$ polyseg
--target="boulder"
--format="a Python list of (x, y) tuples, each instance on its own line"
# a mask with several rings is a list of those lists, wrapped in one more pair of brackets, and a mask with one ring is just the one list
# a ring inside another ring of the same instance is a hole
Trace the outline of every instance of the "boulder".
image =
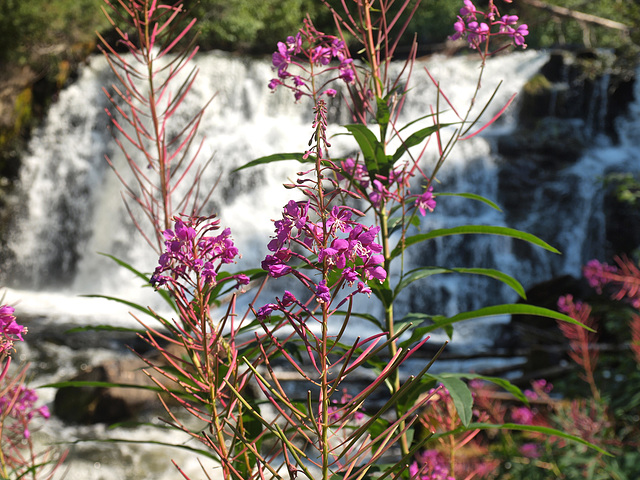
[(73, 382), (104, 382), (118, 384), (138, 385), (143, 388), (108, 387), (102, 386), (69, 386), (58, 389), (54, 402), (54, 414), (68, 423), (105, 423), (109, 424), (132, 419), (143, 410), (157, 410), (162, 408), (156, 392), (143, 387), (156, 387), (154, 383), (144, 371), (150, 369), (141, 358), (131, 357), (130, 358), (110, 360), (82, 372), (69, 380)]

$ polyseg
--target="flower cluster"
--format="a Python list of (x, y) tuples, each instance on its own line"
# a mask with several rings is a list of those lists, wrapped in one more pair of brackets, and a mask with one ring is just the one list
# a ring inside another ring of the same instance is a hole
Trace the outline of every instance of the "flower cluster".
[(46, 405), (35, 408), (38, 397), (34, 390), (28, 388), (22, 384), (19, 384), (4, 395), (0, 397), (0, 418), (12, 417), (15, 421), (9, 428), (12, 432), (26, 439), (30, 438), (29, 423), (34, 417), (39, 416), (46, 419), (50, 418), (50, 413)]
[(489, 12), (478, 11), (472, 0), (464, 0), (464, 5), (460, 10), (460, 14), (457, 21), (454, 24), (455, 33), (449, 39), (456, 40), (460, 38), (465, 38), (471, 48), (477, 49), (491, 37), (496, 36), (507, 37), (511, 39), (514, 45), (526, 48), (524, 37), (529, 33), (527, 24), (518, 24), (519, 17), (515, 15), (501, 15), (493, 1), (489, 1)]
[[(199, 288), (205, 285), (214, 286), (220, 281), (217, 277), (220, 267), (224, 264), (234, 263), (239, 253), (230, 236), (230, 229), (226, 228), (217, 236), (207, 235), (213, 231), (219, 229), (220, 220), (213, 220), (213, 217), (190, 217), (185, 219), (175, 218), (174, 229), (168, 229), (163, 232), (165, 240), (165, 252), (159, 257), (159, 264), (151, 278), (151, 284), (155, 287), (173, 283), (178, 283), (188, 288), (193, 287)], [(223, 278), (224, 282), (235, 278), (238, 287), (249, 283), (249, 279), (244, 273)]]
[(4, 305), (0, 307), (0, 359), (1, 359), (9, 355), (13, 347), (13, 343), (16, 341), (23, 341), (22, 335), (27, 333), (27, 328), (18, 324), (14, 315), (15, 310), (12, 306)]
[(422, 452), (416, 457), (418, 457), (409, 467), (409, 472), (411, 480), (456, 480), (450, 473), (450, 469), (444, 456), (436, 450), (430, 449)]
[[(406, 165), (400, 165), (390, 170), (388, 176), (376, 174), (372, 180), (366, 166), (350, 157), (341, 162), (343, 172), (350, 176), (349, 180), (352, 186), (368, 197), (373, 206), (377, 208), (384, 202), (388, 200), (394, 200), (400, 202), (403, 196), (401, 192), (409, 190), (409, 182), (414, 173), (406, 169)], [(414, 199), (414, 207), (417, 208), (421, 215), (425, 217), (427, 210), (432, 213), (436, 206), (436, 202), (433, 192), (433, 187), (429, 186), (422, 194), (410, 196)]]
[[(281, 85), (292, 90), (296, 101), (303, 96), (313, 96), (317, 92), (332, 97), (336, 95), (336, 90), (332, 88), (325, 88), (330, 82), (339, 79), (347, 83), (352, 83), (355, 77), (352, 62), (344, 42), (331, 35), (326, 35), (317, 31), (309, 21), (305, 20), (305, 26), (294, 36), (287, 37), (286, 42), (278, 42), (277, 49), (272, 56), (273, 67), (277, 72), (277, 78), (272, 79), (269, 84), (269, 88), (275, 91)], [(317, 75), (337, 70), (337, 75), (324, 82), (320, 88), (316, 88), (314, 79)], [(299, 70), (298, 74), (290, 73), (289, 68), (294, 65)], [(330, 65), (336, 59), (338, 64)]]
[(601, 294), (604, 285), (610, 281), (607, 274), (616, 273), (617, 270), (615, 266), (612, 266), (605, 263), (602, 263), (595, 259), (591, 259), (583, 268), (583, 273), (590, 286), (595, 289), (598, 294)]
[[(374, 241), (381, 228), (374, 226), (366, 226), (352, 220), (353, 210), (344, 206), (333, 206), (327, 219), (314, 222), (310, 216), (314, 209), (310, 202), (298, 202), (291, 200), (283, 209), (282, 219), (274, 221), (275, 235), (268, 245), (269, 252), (274, 252), (266, 256), (262, 263), (262, 268), (275, 278), (293, 274), (312, 290), (319, 303), (330, 303), (331, 299), (330, 289), (337, 285), (357, 285), (355, 293), (371, 293), (366, 281), (373, 279), (383, 282), (386, 278), (387, 274), (383, 266), (382, 246)], [(324, 279), (316, 285), (307, 275), (289, 265), (295, 257), (320, 272), (324, 268), (315, 265), (303, 255), (294, 251), (296, 245), (311, 254), (316, 255), (319, 262), (329, 272), (338, 272), (338, 279), (331, 285), (327, 285)], [(259, 317), (265, 317), (275, 309), (285, 308), (298, 301), (287, 291), (284, 300), (277, 305), (273, 304), (266, 305), (258, 311)]]

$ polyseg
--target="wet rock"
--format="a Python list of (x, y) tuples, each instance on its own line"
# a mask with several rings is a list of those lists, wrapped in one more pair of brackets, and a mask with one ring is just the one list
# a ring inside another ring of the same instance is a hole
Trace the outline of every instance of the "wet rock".
[(72, 378), (70, 382), (103, 382), (117, 384), (137, 385), (143, 388), (106, 387), (98, 385), (94, 386), (69, 386), (60, 388), (56, 394), (54, 402), (54, 414), (68, 423), (113, 423), (131, 419), (143, 410), (160, 409), (161, 405), (156, 392), (143, 387), (156, 387), (154, 383), (144, 371), (149, 368), (142, 359), (132, 357), (127, 359), (115, 359), (84, 371)]

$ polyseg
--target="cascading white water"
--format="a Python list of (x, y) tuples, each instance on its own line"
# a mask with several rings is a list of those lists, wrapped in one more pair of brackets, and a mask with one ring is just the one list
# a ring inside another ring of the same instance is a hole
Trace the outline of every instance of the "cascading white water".
[[(124, 308), (94, 299), (79, 299), (76, 295), (96, 293), (120, 296), (143, 303), (152, 302), (152, 296), (144, 296), (138, 280), (96, 252), (110, 253), (145, 271), (152, 271), (157, 260), (135, 231), (121, 203), (119, 182), (104, 162), (104, 154), (122, 162), (108, 131), (108, 119), (103, 110), (109, 105), (100, 87), (111, 82), (111, 75), (103, 59), (96, 56), (82, 70), (77, 81), (62, 92), (43, 125), (34, 134), (20, 174), (25, 204), (14, 225), (12, 270), (17, 276), (3, 280), (10, 287), (6, 302), (20, 301), (16, 315), (30, 315), (38, 320), (71, 324), (134, 324)], [(201, 133), (206, 136), (202, 157), (215, 154), (214, 166), (206, 182), (213, 182), (221, 172), (223, 180), (214, 194), (211, 208), (231, 230), (243, 256), (241, 267), (255, 266), (264, 254), (273, 223), (292, 193), (280, 185), (300, 169), (297, 163), (274, 164), (230, 175), (232, 169), (264, 154), (303, 151), (311, 134), (311, 106), (303, 102), (296, 106), (288, 92), (270, 93), (266, 86), (273, 73), (268, 62), (212, 53), (198, 56), (199, 79), (183, 110), (195, 111), (203, 100), (218, 92), (202, 123)], [(598, 178), (613, 169), (636, 169), (639, 162), (636, 146), (640, 135), (640, 91), (627, 117), (619, 120), (620, 145), (603, 144), (589, 149), (577, 163), (559, 170), (528, 197), (527, 214), (510, 222), (507, 215), (470, 200), (440, 197), (436, 211), (425, 219), (423, 230), (467, 224), (506, 225), (535, 233), (564, 252), (561, 257), (497, 237), (445, 238), (417, 248), (406, 261), (419, 265), (496, 267), (516, 276), (527, 287), (561, 273), (578, 275), (581, 264), (599, 251), (602, 239), (593, 236), (603, 230), (602, 196)], [(508, 134), (516, 124), (510, 113), (486, 135), (460, 143), (439, 174), (435, 191), (472, 192), (496, 201), (501, 197), (499, 175), (503, 160), (492, 151), (496, 134)], [(462, 310), (515, 299), (514, 293), (491, 282), (445, 276), (410, 291), (401, 310), (452, 315)], [(435, 88), (421, 68), (425, 65), (434, 77), (443, 81), (447, 95), (456, 106), (466, 105), (474, 90), (478, 71), (476, 59), (432, 57), (414, 69), (410, 102), (405, 105), (404, 121), (426, 114), (435, 102)], [(527, 52), (494, 58), (488, 64), (478, 105), (482, 105), (500, 79), (504, 84), (484, 119), (488, 119), (548, 60), (545, 53)], [(147, 452), (121, 449), (111, 464), (124, 466), (127, 456), (136, 456), (130, 478), (160, 478), (160, 473), (141, 467)], [(109, 462), (99, 447), (75, 474), (78, 479), (100, 474)], [(71, 375), (79, 360), (65, 360), (66, 350), (58, 356), (59, 365), (39, 381), (55, 381)], [(353, 150), (348, 137), (343, 136), (333, 139), (334, 157)], [(61, 429), (67, 439), (96, 435), (54, 422), (54, 430)], [(481, 344), (476, 325), (457, 327), (462, 339), (472, 337), (475, 344)], [(338, 124), (348, 122), (344, 109), (334, 109), (332, 133), (340, 132)], [(94, 365), (107, 354), (103, 351), (91, 351), (82, 361)], [(427, 155), (424, 167), (427, 172), (434, 155)], [(111, 478), (125, 478), (124, 473), (114, 470)], [(492, 341), (487, 331), (487, 345)]]
[[(96, 56), (82, 71), (78, 81), (63, 91), (44, 124), (35, 134), (24, 162), (21, 183), (27, 197), (24, 214), (17, 220), (12, 243), (16, 280), (6, 279), (9, 286), (22, 285), (21, 296), (30, 291), (62, 291), (67, 295), (97, 293), (130, 296), (137, 288), (130, 275), (95, 252), (110, 253), (145, 271), (153, 270), (156, 260), (134, 230), (122, 206), (119, 182), (107, 166), (103, 156), (108, 155), (126, 169), (108, 131), (108, 120), (104, 110), (108, 105), (102, 87), (111, 83), (112, 77), (104, 59)], [(242, 265), (253, 266), (264, 255), (266, 242), (273, 231), (272, 221), (289, 198), (290, 192), (280, 187), (287, 177), (292, 178), (300, 166), (294, 162), (275, 164), (230, 175), (232, 169), (258, 157), (272, 153), (304, 150), (311, 133), (312, 110), (308, 103), (294, 104), (291, 95), (284, 91), (272, 94), (266, 86), (273, 73), (268, 62), (243, 59), (223, 54), (211, 53), (197, 57), (199, 79), (182, 109), (185, 118), (200, 107), (204, 100), (216, 95), (202, 122), (200, 133), (206, 137), (201, 157), (216, 156), (205, 183), (214, 182), (221, 172), (223, 180), (214, 194), (211, 208), (232, 231), (244, 257)], [(405, 105), (405, 120), (424, 115), (436, 101), (436, 89), (421, 68), (427, 67), (434, 77), (453, 84), (444, 91), (459, 109), (468, 103), (476, 84), (479, 64), (476, 59), (435, 57), (416, 66), (412, 81), (411, 101)], [(546, 60), (544, 53), (528, 52), (499, 58), (489, 61), (478, 105), (482, 105), (500, 79), (506, 81), (484, 118), (489, 118)], [(468, 156), (459, 148), (442, 172), (442, 177), (464, 178)], [(355, 146), (345, 136), (333, 139), (334, 155), (350, 151)], [(343, 107), (333, 118), (332, 134), (340, 132), (338, 124), (348, 122)], [(488, 177), (481, 182), (482, 194), (495, 198), (494, 188)], [(473, 152), (488, 151), (485, 140), (473, 139), (469, 148)], [(485, 159), (485, 172), (490, 172), (492, 159)]]

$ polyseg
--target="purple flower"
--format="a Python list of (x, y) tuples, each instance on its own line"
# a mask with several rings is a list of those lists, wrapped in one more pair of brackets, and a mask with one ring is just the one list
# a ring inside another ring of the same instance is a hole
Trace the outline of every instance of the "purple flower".
[(278, 79), (274, 78), (269, 82), (268, 87), (269, 88), (272, 90), (276, 90), (276, 88), (280, 85), (282, 85), (282, 81)]
[(299, 54), (302, 50), (302, 36), (299, 31), (294, 38), (294, 36), (288, 36), (286, 40), (287, 48), (288, 53)]
[[(357, 289), (358, 292), (361, 293), (369, 295), (372, 293), (371, 289), (368, 285), (363, 282), (358, 282)], [(385, 274), (386, 276), (386, 271)]]
[(335, 89), (331, 88), (328, 89), (326, 89), (323, 93), (322, 91), (321, 95), (326, 95), (333, 98), (334, 97), (336, 96), (337, 92)]
[(243, 274), (240, 274), (235, 276), (236, 280), (237, 283), (236, 288), (240, 288), (241, 285), (247, 285), (250, 283), (250, 279), (247, 275)]
[(329, 228), (338, 229), (344, 233), (348, 233), (352, 230), (351, 221), (352, 213), (349, 209), (345, 208), (341, 208), (336, 205), (332, 209), (329, 217), (327, 221), (327, 227)]
[(272, 62), (275, 68), (277, 68), (279, 75), (286, 70), (288, 65), (292, 61), (286, 44), (282, 42), (278, 42), (277, 47), (277, 51), (273, 53), (272, 58)]
[(529, 442), (530, 443), (525, 443), (520, 446), (519, 450), (522, 455), (527, 458), (540, 458), (541, 454), (540, 447), (538, 444)]
[(525, 23), (521, 25), (514, 31), (511, 27), (508, 27), (510, 33), (513, 38), (514, 42), (517, 46), (521, 46), (524, 48), (526, 48), (525, 40), (524, 37), (529, 34), (528, 27)]
[(277, 278), (286, 275), (293, 270), (285, 263), (289, 261), (291, 254), (291, 250), (281, 250), (272, 255), (267, 255), (261, 264), (262, 268), (267, 271), (272, 277)]
[(226, 228), (217, 237), (206, 234), (219, 228), (219, 220), (213, 220), (209, 217), (186, 217), (186, 219), (176, 218), (173, 230), (168, 229), (163, 232), (165, 240), (165, 251), (160, 255), (158, 264), (149, 282), (155, 287), (176, 283), (188, 288), (196, 287), (201, 279), (205, 284), (215, 285), (218, 270), (222, 264), (234, 263), (239, 253), (232, 240), (230, 229)]
[[(27, 333), (27, 328), (18, 324), (14, 315), (15, 309), (7, 304), (0, 307), (0, 360), (4, 355), (8, 355), (13, 347), (13, 341), (24, 341), (22, 335)], [(3, 377), (0, 373), (0, 379)]]
[(285, 307), (288, 307), (293, 304), (297, 304), (299, 302), (298, 301), (294, 295), (290, 292), (289, 291), (285, 291), (281, 304)]
[(343, 271), (342, 274), (344, 279), (348, 284), (350, 287), (358, 278), (358, 274), (354, 269), (350, 267), (346, 267)]
[(460, 10), (460, 15), (464, 16), (471, 15), (475, 15), (476, 11), (477, 11), (475, 6), (471, 0), (464, 0), (464, 5)]
[(436, 206), (436, 202), (432, 194), (433, 190), (432, 185), (428, 189), (416, 198), (415, 206), (419, 209), (421, 215), (425, 217), (427, 209), (432, 213)]
[(262, 306), (257, 312), (257, 318), (262, 321), (266, 319), (269, 315), (270, 316), (273, 311), (273, 310), (278, 309), (278, 305), (272, 303)]
[(317, 64), (325, 66), (329, 64), (331, 60), (332, 56), (332, 52), (330, 48), (325, 47), (321, 46), (318, 46), (313, 49), (311, 56), (311, 61), (315, 64)]
[(527, 407), (517, 407), (512, 410), (512, 418), (514, 422), (519, 424), (526, 425), (531, 425), (535, 415), (533, 411)]
[(322, 280), (318, 285), (315, 293), (316, 299), (319, 303), (324, 303), (328, 304), (331, 300), (331, 296), (329, 288), (326, 285), (326, 281)]
[(615, 266), (611, 266), (605, 263), (602, 263), (595, 259), (588, 261), (583, 270), (583, 274), (591, 287), (595, 289), (597, 293), (601, 294), (603, 287), (610, 281), (607, 277), (607, 273), (615, 273), (617, 270)]
[(29, 422), (36, 416), (40, 416), (47, 419), (51, 416), (47, 406), (35, 407), (38, 397), (35, 391), (26, 387), (25, 385), (19, 384), (11, 389), (2, 396), (0, 396), (0, 416), (4, 416), (11, 417), (17, 420), (16, 424), (20, 426), (23, 435), (25, 439), (30, 439), (30, 432), (28, 426)]

